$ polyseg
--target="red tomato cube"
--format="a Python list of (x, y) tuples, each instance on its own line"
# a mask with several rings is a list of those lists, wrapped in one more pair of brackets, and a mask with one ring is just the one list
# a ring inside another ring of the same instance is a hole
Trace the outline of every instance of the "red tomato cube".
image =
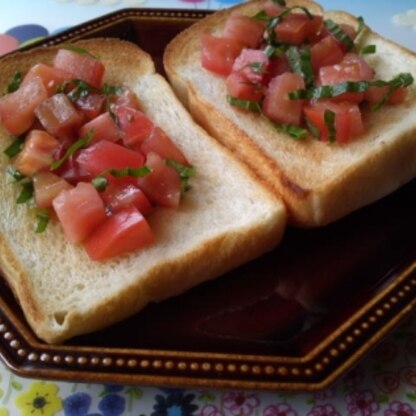
[(105, 220), (106, 216), (103, 202), (97, 191), (91, 183), (79, 182), (75, 188), (68, 190), (61, 191), (52, 201), (53, 207), (60, 221), (67, 239), (72, 243), (78, 244), (85, 240), (97, 226)]
[(76, 158), (77, 163), (93, 175), (98, 175), (109, 169), (123, 169), (127, 167), (132, 168), (139, 168), (143, 166), (145, 157), (140, 153), (115, 143), (104, 140), (96, 143), (87, 148), (81, 150)]
[(54, 160), (54, 154), (60, 143), (52, 136), (48, 133), (42, 130), (32, 130), (27, 136), (25, 140), (24, 147), (18, 155), (12, 165), (20, 172), (26, 176), (32, 177), (37, 172), (49, 169)]
[(291, 13), (286, 16), (276, 25), (275, 30), (278, 42), (297, 45), (301, 44), (309, 37), (314, 35), (319, 32), (322, 26), (323, 20), (322, 16), (314, 16), (311, 20), (306, 14), (296, 13)]
[(262, 36), (265, 29), (265, 27), (263, 23), (255, 20), (247, 16), (242, 15), (238, 14), (232, 14), (227, 20), (224, 29), (223, 34), (223, 38), (226, 38), (235, 40), (250, 48), (254, 48), (258, 47), (262, 40)]
[(133, 91), (126, 87), (123, 88), (115, 94), (110, 95), (109, 98), (111, 105), (115, 107), (118, 106), (122, 106), (132, 108), (137, 110), (141, 110), (141, 106), (139, 101), (137, 97)]
[(264, 95), (264, 87), (255, 83), (248, 82), (246, 78), (242, 73), (238, 72), (233, 72), (226, 78), (226, 84), (228, 95), (241, 99), (256, 102), (260, 102)]
[(329, 110), (335, 113), (335, 121), (334, 125), (335, 129), (335, 140), (340, 143), (344, 143), (357, 136), (363, 133), (364, 129), (361, 116), (361, 112), (357, 104), (349, 103), (345, 102), (341, 103), (328, 102), (316, 102), (304, 107), (304, 113), (309, 122), (319, 130), (321, 140), (325, 141), (329, 141), (329, 130), (325, 120), (325, 110)]
[(149, 137), (154, 128), (154, 122), (142, 112), (133, 108), (122, 106), (116, 106), (114, 111), (117, 118), (117, 122), (122, 132), (122, 139), (125, 146), (137, 146)]
[(270, 79), (269, 76), (269, 66), (270, 62), (268, 58), (262, 50), (250, 49), (244, 48), (240, 54), (236, 59), (233, 64), (232, 71), (241, 73), (246, 79), (248, 81), (252, 83), (265, 83), (265, 81)]
[(220, 75), (228, 75), (231, 73), (233, 64), (235, 60), (240, 53), (244, 46), (241, 42), (233, 39), (217, 37), (207, 33), (201, 34), (201, 64), (203, 68)]
[(278, 123), (296, 125), (300, 125), (302, 112), (303, 100), (291, 100), (288, 95), (288, 93), (305, 88), (304, 80), (301, 76), (290, 72), (287, 72), (272, 79), (266, 92), (263, 107), (264, 114), (270, 119)]
[(109, 112), (105, 112), (85, 124), (80, 128), (79, 132), (79, 136), (84, 137), (89, 131), (93, 131), (93, 135), (92, 139), (90, 143), (95, 143), (102, 140), (106, 140), (114, 142), (120, 139), (121, 135), (121, 131), (112, 118)]
[(39, 77), (48, 91), (48, 95), (50, 96), (56, 93), (58, 88), (66, 81), (68, 81), (74, 78), (73, 74), (65, 70), (57, 68), (41, 63), (33, 66), (27, 73), (23, 79), (22, 84), (23, 85), (31, 80), (36, 77)]
[(20, 86), (20, 88), (14, 92), (0, 97), (0, 120), (8, 131), (13, 135), (17, 136), (27, 131), (32, 125), (36, 119), (35, 110), (48, 96), (48, 92), (46, 88), (39, 77), (36, 77)]
[(56, 175), (51, 172), (38, 172), (33, 178), (34, 191), (35, 203), (38, 208), (47, 208), (52, 207), (52, 201), (60, 192), (64, 190), (68, 190), (74, 188), (66, 180)]
[(94, 93), (87, 94), (89, 95), (79, 97), (74, 103), (76, 108), (89, 120), (94, 118), (101, 114), (103, 109), (106, 98), (104, 94)]
[(153, 243), (155, 239), (154, 235), (148, 223), (141, 213), (134, 207), (128, 207), (106, 218), (104, 222), (88, 237), (84, 244), (85, 249), (92, 260), (101, 260), (137, 250)]
[(167, 165), (157, 153), (150, 152), (147, 156), (146, 161), (146, 165), (151, 169), (151, 173), (143, 177), (138, 179), (138, 185), (144, 192), (151, 202), (158, 205), (171, 208), (177, 208), (180, 202), (181, 190), (181, 181), (178, 172)]
[(331, 36), (327, 36), (315, 44), (311, 48), (311, 58), (313, 69), (317, 72), (321, 67), (333, 65), (340, 63), (343, 59), (344, 53), (336, 40)]
[[(375, 86), (370, 86), (364, 94), (364, 99), (369, 102), (374, 104), (379, 102), (388, 94), (389, 90), (389, 86), (383, 86), (379, 87)], [(407, 89), (404, 87), (400, 87), (395, 89), (392, 93), (387, 101), (390, 104), (396, 105), (405, 101), (407, 94)]]
[(35, 113), (40, 122), (47, 131), (54, 136), (62, 138), (72, 134), (77, 131), (83, 122), (83, 118), (66, 95), (60, 92), (45, 100), (36, 108)]
[(54, 63), (54, 67), (67, 71), (74, 74), (75, 78), (80, 79), (97, 88), (101, 87), (105, 69), (103, 63), (89, 54), (83, 54), (73, 51), (65, 49), (60, 49), (55, 57)]
[(152, 205), (142, 190), (137, 186), (129, 182), (122, 179), (112, 179), (109, 183), (105, 190), (100, 194), (105, 204), (110, 210), (113, 213), (117, 212), (129, 206), (134, 206), (144, 215), (148, 215), (154, 210)]
[(146, 155), (151, 152), (155, 152), (163, 159), (169, 158), (174, 160), (180, 163), (185, 165), (189, 165), (188, 161), (183, 154), (176, 145), (170, 138), (162, 129), (157, 126), (156, 125), (149, 137), (141, 144), (140, 148), (140, 152)]

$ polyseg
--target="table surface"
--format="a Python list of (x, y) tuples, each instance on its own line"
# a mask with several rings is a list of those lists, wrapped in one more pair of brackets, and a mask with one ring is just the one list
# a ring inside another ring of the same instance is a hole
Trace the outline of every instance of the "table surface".
[[(0, 362), (0, 416), (24, 415), (111, 416), (127, 415), (178, 416), (298, 416), (335, 416), (339, 415), (366, 416), (374, 415), (395, 416), (416, 416), (416, 316), (412, 316), (360, 362), (333, 385), (323, 391), (312, 393), (301, 393), (219, 390), (173, 389), (142, 386), (89, 384), (48, 381), (21, 378), (12, 373)], [(240, 2), (240, 0), (39, 0), (2, 0), (0, 8), (0, 55), (36, 38), (43, 37), (107, 13), (126, 7), (141, 7), (214, 9), (226, 7)], [(322, 0), (321, 4), (326, 8), (347, 10), (356, 15), (364, 16), (366, 21), (374, 30), (411, 49), (416, 51), (416, 0), (380, 0), (376, 3), (363, 0)]]

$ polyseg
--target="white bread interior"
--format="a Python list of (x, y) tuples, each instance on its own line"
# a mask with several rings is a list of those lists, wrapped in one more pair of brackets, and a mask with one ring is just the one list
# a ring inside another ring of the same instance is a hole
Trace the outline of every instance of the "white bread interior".
[[(295, 140), (277, 130), (261, 115), (239, 109), (228, 104), (226, 98), (225, 79), (202, 68), (200, 62), (200, 33), (207, 32), (221, 36), (225, 22), (230, 14), (237, 13), (252, 16), (261, 9), (261, 1), (254, 0), (229, 9), (218, 11), (179, 34), (166, 48), (164, 58), (165, 70), (175, 91), (197, 121), (212, 135), (244, 161), (269, 188), (283, 199), (288, 209), (290, 223), (303, 227), (315, 227), (330, 223), (361, 207), (381, 198), (415, 177), (416, 173), (416, 88), (414, 84), (408, 87), (408, 96), (405, 102), (397, 106), (385, 106), (375, 113), (366, 108), (363, 115), (365, 134), (344, 145), (325, 143), (315, 139)], [(416, 78), (416, 54), (367, 29), (360, 38), (360, 45), (375, 44), (378, 52), (365, 58), (376, 70), (377, 78), (388, 80), (402, 72), (409, 72)], [(311, 12), (324, 15), (340, 23), (348, 23), (358, 28), (358, 19), (342, 11), (324, 12), (318, 4), (308, 0), (288, 0), (287, 6), (301, 5), (308, 7)]]
[[(93, 39), (78, 44), (100, 58), (106, 67), (105, 82), (112, 85), (127, 85), (136, 93), (144, 110), (154, 122), (167, 132), (197, 170), (196, 176), (191, 179), (192, 190), (187, 192), (178, 210), (160, 209), (148, 219), (156, 237), (156, 243), (145, 249), (102, 262), (92, 262), (82, 248), (68, 243), (58, 223), (52, 221), (43, 234), (34, 234), (35, 219), (26, 206), (15, 204), (18, 188), (10, 184), (10, 177), (4, 172), (10, 160), (2, 153), (11, 140), (4, 128), (0, 126), (0, 190), (0, 262), (5, 277), (18, 300), (29, 323), (38, 337), (49, 343), (58, 343), (76, 335), (94, 331), (114, 323), (142, 309), (146, 304), (176, 295), (202, 282), (215, 277), (270, 250), (277, 245), (283, 235), (286, 219), (286, 210), (282, 203), (254, 180), (251, 173), (194, 122), (178, 100), (165, 80), (156, 73), (151, 57), (131, 43), (110, 39)], [(51, 47), (13, 54), (0, 61), (0, 91), (4, 92), (16, 69), (24, 72), (37, 62), (51, 63), (57, 48)]]

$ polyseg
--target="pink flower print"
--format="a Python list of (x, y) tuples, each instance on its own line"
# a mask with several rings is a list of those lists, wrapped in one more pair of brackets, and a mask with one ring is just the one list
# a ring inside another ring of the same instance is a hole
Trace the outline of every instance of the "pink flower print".
[(416, 386), (416, 366), (406, 366), (408, 367), (403, 367), (399, 369), (399, 376), (401, 380), (410, 385), (415, 386)]
[(353, 388), (360, 384), (364, 379), (365, 377), (365, 370), (363, 366), (357, 365), (352, 370), (347, 373), (343, 380), (346, 387)]
[(416, 416), (416, 412), (414, 408), (408, 404), (397, 401), (392, 401), (389, 405), (388, 409), (384, 412), (384, 416)]
[(311, 411), (306, 415), (308, 416), (341, 416), (339, 412), (335, 409), (333, 405), (328, 403), (329, 404), (318, 405), (314, 406)]
[(253, 414), (254, 410), (258, 407), (260, 402), (258, 398), (255, 394), (247, 392), (240, 392), (232, 391), (224, 394), (222, 398), (222, 403), (225, 409), (229, 410), (233, 415), (244, 416), (249, 416)]
[(288, 404), (285, 403), (281, 403), (276, 405), (271, 405), (264, 409), (263, 414), (263, 416), (298, 416), (298, 413)]
[(355, 391), (351, 393), (346, 396), (346, 401), (349, 414), (351, 416), (357, 415), (358, 416), (369, 416), (373, 414), (379, 410), (379, 405), (376, 401), (373, 392), (369, 390), (362, 391)]
[(321, 391), (317, 391), (314, 395), (315, 400), (320, 401), (327, 400), (327, 399), (335, 397), (336, 393), (336, 387), (334, 386), (333, 386)]
[(223, 412), (214, 405), (206, 405), (204, 406), (203, 406), (198, 414), (198, 416), (224, 416)]
[(388, 394), (393, 392), (394, 391), (399, 388), (400, 384), (400, 380), (398, 375), (394, 372), (390, 371), (387, 371), (375, 374), (374, 375), (374, 379), (375, 383), (383, 392)]

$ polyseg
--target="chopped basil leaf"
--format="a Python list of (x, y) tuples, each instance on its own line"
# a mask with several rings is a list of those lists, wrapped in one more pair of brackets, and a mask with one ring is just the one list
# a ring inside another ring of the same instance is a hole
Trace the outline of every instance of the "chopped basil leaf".
[(363, 55), (368, 54), (372, 54), (376, 53), (376, 45), (366, 45), (360, 50), (360, 54)]
[(366, 25), (363, 17), (361, 16), (360, 15), (357, 19), (358, 23), (358, 27), (357, 32), (355, 39), (355, 41), (356, 43), (358, 39), (365, 30), (366, 29)]
[(75, 86), (71, 91), (66, 94), (71, 101), (74, 102), (78, 101), (81, 98), (83, 98), (89, 95), (91, 91), (95, 89), (95, 88), (86, 82), (82, 80), (76, 79), (77, 80), (72, 80), (68, 82), (75, 84)]
[(132, 168), (128, 167), (121, 169), (108, 169), (106, 172), (117, 178), (121, 178), (129, 176), (138, 178), (143, 177), (151, 173), (153, 171), (147, 166), (143, 166), (139, 168)]
[(26, 176), (12, 166), (8, 166), (7, 169), (7, 173), (12, 176), (15, 182), (19, 182), (26, 178)]
[(20, 136), (15, 138), (11, 144), (5, 149), (3, 153), (9, 157), (11, 158), (17, 155), (22, 149), (24, 145), (24, 136)]
[(394, 91), (398, 88), (402, 87), (406, 87), (412, 84), (414, 80), (413, 76), (409, 73), (401, 73), (390, 81), (387, 82), (383, 81), (378, 81), (370, 82), (369, 85), (384, 86), (389, 85), (389, 90), (385, 95), (379, 102), (372, 106), (372, 111), (376, 111), (382, 107), (389, 99)]
[(256, 111), (260, 112), (261, 110), (260, 104), (258, 102), (241, 99), (234, 97), (228, 95), (227, 98), (228, 103), (234, 106), (236, 106), (246, 110)]
[(264, 10), (262, 10), (255, 14), (256, 15), (251, 16), (251, 19), (256, 20), (263, 22), (267, 22), (266, 23), (270, 22), (271, 18)]
[(13, 76), (12, 80), (9, 84), (7, 88), (7, 93), (11, 93), (17, 90), (20, 86), (22, 79), (22, 74), (20, 71), (16, 71)]
[(181, 181), (181, 189), (182, 193), (189, 191), (192, 188), (189, 184), (189, 179), (196, 174), (196, 170), (194, 166), (188, 166), (181, 164), (181, 163), (169, 158), (168, 157), (165, 161), (166, 165), (172, 168), (177, 171), (180, 177)]
[(271, 123), (279, 130), (287, 134), (296, 139), (302, 139), (307, 137), (307, 130), (298, 126), (294, 125), (286, 124), (281, 124), (273, 122)]
[(116, 95), (121, 93), (122, 91), (122, 87), (118, 86), (114, 86), (106, 84), (104, 84), (102, 88), (102, 92), (106, 95)]
[(103, 176), (99, 175), (92, 180), (92, 185), (96, 188), (98, 192), (103, 192), (106, 188), (108, 184), (108, 180)]
[(332, 110), (326, 109), (324, 112), (324, 119), (326, 126), (328, 130), (328, 140), (333, 143), (336, 139), (336, 131), (335, 124), (336, 114)]
[(19, 204), (25, 203), (32, 199), (33, 198), (34, 190), (32, 181), (22, 183), (22, 187), (21, 191), (16, 200), (16, 203)]
[(39, 210), (36, 212), (36, 216), (38, 220), (38, 222), (35, 231), (37, 233), (43, 233), (46, 229), (49, 222), (50, 217), (49, 216), (49, 212), (46, 210)]
[(313, 69), (311, 59), (311, 53), (309, 47), (299, 48), (295, 46), (292, 46), (287, 49), (286, 54), (288, 61), (290, 67), (293, 73), (300, 75), (304, 80), (307, 87), (311, 86), (314, 82)]
[(70, 146), (62, 158), (58, 160), (53, 162), (51, 165), (51, 170), (55, 170), (59, 168), (64, 162), (78, 150), (85, 147), (89, 144), (92, 139), (94, 134), (93, 130), (90, 130), (82, 137)]
[(286, 6), (286, 1), (284, 0), (272, 0), (273, 2), (278, 4), (282, 6)]
[(267, 73), (267, 71), (263, 62), (252, 62), (245, 65), (239, 70), (243, 70), (246, 67), (250, 68), (253, 72), (254, 73), (260, 75)]
[(319, 139), (321, 137), (321, 133), (319, 129), (307, 118), (305, 116), (305, 121), (309, 131), (312, 136)]
[(267, 45), (264, 50), (265, 55), (269, 58), (277, 57), (281, 56), (285, 53), (286, 49), (284, 46), (279, 46), (279, 47), (271, 45)]
[(330, 19), (324, 21), (324, 23), (326, 27), (336, 39), (340, 41), (345, 46), (347, 51), (351, 51), (354, 47), (354, 43), (352, 39), (350, 38), (346, 32), (344, 32), (340, 26)]

